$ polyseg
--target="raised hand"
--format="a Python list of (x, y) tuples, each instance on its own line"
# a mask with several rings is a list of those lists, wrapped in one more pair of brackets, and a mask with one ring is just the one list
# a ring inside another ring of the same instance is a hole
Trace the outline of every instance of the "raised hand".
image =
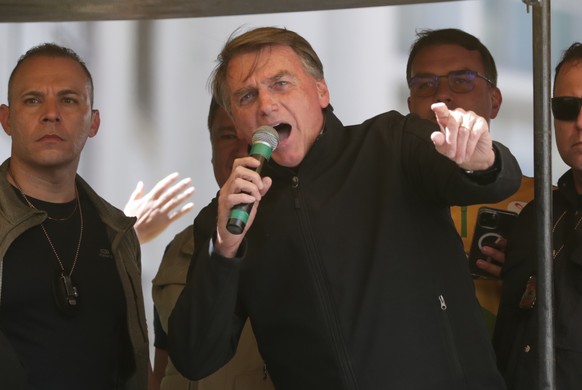
[(174, 184), (178, 179), (178, 173), (172, 173), (157, 183), (150, 192), (144, 195), (144, 185), (142, 181), (139, 181), (135, 189), (131, 195), (124, 209), (124, 213), (129, 216), (136, 216), (137, 220), (134, 227), (141, 245), (150, 241), (161, 233), (172, 223), (187, 213), (193, 208), (194, 204), (191, 202), (186, 203), (176, 210), (181, 204), (193, 194), (195, 190), (191, 183), (191, 178), (186, 178)]

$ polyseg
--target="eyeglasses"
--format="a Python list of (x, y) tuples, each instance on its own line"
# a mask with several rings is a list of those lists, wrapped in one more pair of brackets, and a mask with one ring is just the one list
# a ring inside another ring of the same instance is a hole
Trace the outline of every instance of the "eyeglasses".
[(575, 121), (578, 117), (580, 113), (582, 106), (582, 98), (565, 96), (551, 98), (553, 116), (556, 119), (566, 121)]
[(438, 90), (441, 78), (447, 78), (449, 88), (454, 92), (459, 93), (467, 93), (473, 90), (475, 85), (475, 81), (477, 77), (481, 78), (488, 82), (491, 86), (495, 84), (493, 82), (483, 75), (475, 71), (467, 70), (454, 70), (445, 75), (419, 74), (413, 77), (409, 81), (409, 86), (412, 95), (419, 97), (426, 97), (434, 95)]

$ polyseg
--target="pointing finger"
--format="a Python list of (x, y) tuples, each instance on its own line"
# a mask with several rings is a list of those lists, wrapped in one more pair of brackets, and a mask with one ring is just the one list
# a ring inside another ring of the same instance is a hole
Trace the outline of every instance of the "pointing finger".
[(431, 108), (435, 114), (437, 121), (437, 122), (441, 128), (442, 129), (444, 129), (447, 125), (450, 115), (450, 113), (445, 103), (439, 102), (440, 103), (435, 103), (431, 105)]

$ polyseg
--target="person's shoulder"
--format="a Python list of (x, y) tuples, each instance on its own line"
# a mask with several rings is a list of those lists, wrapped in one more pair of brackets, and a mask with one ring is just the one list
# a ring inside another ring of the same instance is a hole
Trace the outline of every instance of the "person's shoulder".
[(364, 126), (370, 126), (374, 124), (381, 123), (399, 123), (405, 120), (408, 115), (403, 114), (395, 110), (391, 110), (389, 111), (383, 112), (373, 116), (365, 120), (362, 124)]
[(395, 110), (391, 110), (379, 114), (369, 118), (357, 125), (347, 126), (348, 129), (355, 129), (370, 132), (382, 133), (390, 135), (394, 135), (399, 132), (407, 132), (425, 137), (432, 132), (438, 129), (437, 125), (430, 121), (421, 118), (415, 114), (403, 114)]
[(181, 248), (181, 250), (187, 253), (192, 254), (194, 249), (193, 225), (189, 225), (180, 232), (173, 237), (172, 241), (168, 244), (168, 248), (176, 247)]
[(97, 210), (102, 219), (108, 220), (110, 218), (121, 220), (125, 220), (132, 224), (135, 222), (136, 217), (127, 217), (123, 211), (110, 203), (103, 197), (96, 192), (81, 176), (77, 174), (76, 179), (77, 188), (80, 193), (84, 194), (91, 203)]
[(211, 201), (210, 203), (203, 208), (201, 210), (196, 217), (194, 221), (194, 225), (196, 229), (200, 226), (205, 226), (209, 225), (215, 227), (216, 223), (217, 214), (218, 206), (218, 192), (215, 197)]
[(172, 284), (185, 284), (186, 276), (194, 249), (193, 225), (189, 225), (174, 237), (167, 246), (161, 261), (157, 272), (152, 282), (154, 289), (159, 287)]

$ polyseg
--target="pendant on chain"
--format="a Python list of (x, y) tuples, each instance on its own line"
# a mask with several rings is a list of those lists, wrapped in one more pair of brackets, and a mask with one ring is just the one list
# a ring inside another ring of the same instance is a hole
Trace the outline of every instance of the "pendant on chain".
[(78, 301), (79, 295), (77, 289), (73, 284), (71, 277), (60, 273), (53, 283), (53, 292), (56, 306), (63, 314), (72, 315), (78, 310)]

